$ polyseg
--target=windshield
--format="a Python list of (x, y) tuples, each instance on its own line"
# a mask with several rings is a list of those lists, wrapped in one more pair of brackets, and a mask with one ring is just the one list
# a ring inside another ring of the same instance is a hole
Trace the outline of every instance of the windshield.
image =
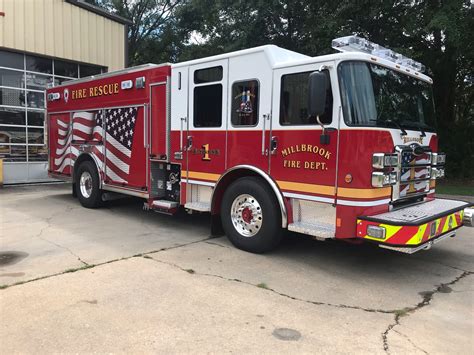
[(435, 131), (435, 120), (431, 85), (420, 80), (379, 65), (360, 61), (347, 61), (341, 63), (338, 68), (345, 122), (349, 125), (389, 127), (400, 127), (408, 129)]

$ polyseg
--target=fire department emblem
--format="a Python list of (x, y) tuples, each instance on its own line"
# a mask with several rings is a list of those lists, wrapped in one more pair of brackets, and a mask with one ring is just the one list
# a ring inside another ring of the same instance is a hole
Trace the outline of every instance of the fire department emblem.
[(64, 89), (63, 93), (64, 99), (67, 104), (69, 96), (69, 91), (66, 87), (66, 89)]

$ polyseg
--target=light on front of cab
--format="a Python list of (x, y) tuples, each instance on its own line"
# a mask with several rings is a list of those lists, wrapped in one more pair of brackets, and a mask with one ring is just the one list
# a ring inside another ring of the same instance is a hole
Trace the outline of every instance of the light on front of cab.
[(373, 238), (384, 240), (385, 238), (386, 233), (386, 229), (383, 227), (371, 225), (370, 224), (367, 228), (367, 235)]
[(414, 60), (368, 40), (357, 36), (347, 36), (338, 38), (332, 40), (332, 48), (342, 52), (363, 52), (392, 62), (413, 70), (420, 72), (425, 72), (425, 65)]

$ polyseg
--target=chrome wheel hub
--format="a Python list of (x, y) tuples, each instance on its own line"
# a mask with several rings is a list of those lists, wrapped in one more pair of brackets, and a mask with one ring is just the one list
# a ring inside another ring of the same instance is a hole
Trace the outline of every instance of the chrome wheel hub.
[(79, 183), (80, 187), (81, 195), (86, 198), (90, 197), (92, 193), (92, 187), (93, 183), (91, 174), (89, 172), (85, 171), (81, 174), (81, 175)]
[(245, 237), (251, 237), (258, 233), (261, 228), (263, 220), (262, 210), (258, 201), (252, 196), (248, 194), (243, 194), (236, 197), (233, 202), (231, 208), (231, 219), (234, 227), (238, 232), (241, 235)]

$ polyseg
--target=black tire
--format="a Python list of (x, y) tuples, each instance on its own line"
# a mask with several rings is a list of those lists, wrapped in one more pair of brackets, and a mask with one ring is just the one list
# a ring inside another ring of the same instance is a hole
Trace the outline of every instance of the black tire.
[[(77, 170), (75, 186), (76, 184), (76, 193), (79, 200), (82, 206), (88, 208), (96, 208), (101, 206), (102, 202), (102, 192), (99, 187), (99, 176), (96, 167), (94, 163), (90, 161), (83, 161)], [(85, 195), (81, 189), (81, 177), (89, 174), (91, 178), (91, 191), (89, 196)]]
[[(281, 241), (283, 233), (281, 226), (281, 213), (274, 192), (262, 179), (255, 177), (245, 177), (237, 180), (231, 184), (224, 194), (221, 206), (221, 216), (223, 228), (228, 238), (237, 248), (254, 253), (262, 253), (270, 251), (276, 248)], [(233, 204), (235, 209), (242, 212), (234, 214), (238, 217), (232, 218), (232, 214)], [(245, 209), (247, 209), (247, 215), (245, 215)], [(251, 235), (245, 236), (246, 232)], [(256, 221), (260, 218), (260, 222)]]

